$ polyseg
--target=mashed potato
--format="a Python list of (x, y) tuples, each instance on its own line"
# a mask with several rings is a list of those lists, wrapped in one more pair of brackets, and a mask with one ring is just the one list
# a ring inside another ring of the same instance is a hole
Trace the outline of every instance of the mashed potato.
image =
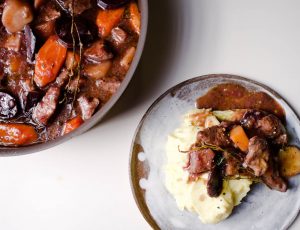
[[(165, 170), (166, 174), (166, 187), (171, 194), (173, 195), (180, 210), (184, 210), (185, 209), (191, 212), (195, 212), (203, 223), (210, 224), (218, 223), (228, 217), (231, 213), (234, 207), (239, 204), (246, 195), (250, 189), (251, 181), (247, 179), (233, 180), (225, 180), (223, 183), (223, 190), (220, 196), (216, 198), (209, 197), (207, 193), (206, 186), (208, 175), (207, 173), (203, 174), (197, 181), (188, 182), (188, 172), (182, 168), (187, 165), (188, 158), (188, 154), (180, 152), (179, 150), (188, 150), (191, 145), (195, 142), (197, 132), (204, 128), (196, 125), (192, 120), (193, 115), (200, 113), (209, 113), (209, 110), (194, 110), (185, 115), (184, 122), (180, 128), (176, 129), (173, 133), (169, 135), (166, 146), (167, 158), (167, 162)], [(205, 118), (205, 128), (219, 123), (217, 119), (212, 115), (210, 115)]]

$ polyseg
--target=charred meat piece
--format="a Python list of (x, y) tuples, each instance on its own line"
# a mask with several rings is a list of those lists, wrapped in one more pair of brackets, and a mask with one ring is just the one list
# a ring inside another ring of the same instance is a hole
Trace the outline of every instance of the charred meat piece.
[(42, 101), (37, 104), (33, 111), (32, 118), (38, 123), (42, 125), (46, 125), (51, 117), (54, 113), (56, 109), (60, 93), (60, 88), (55, 86), (51, 86), (47, 91), (45, 95), (42, 99)]
[(87, 119), (91, 118), (99, 104), (100, 103), (98, 99), (96, 98), (94, 98), (90, 100), (87, 97), (83, 96), (82, 96), (77, 99), (77, 100), (79, 104), (79, 107), (81, 111), (82, 117), (83, 120), (87, 120)]
[(84, 53), (84, 57), (89, 61), (95, 63), (99, 63), (113, 58), (113, 54), (107, 50), (103, 41), (101, 40), (99, 40), (91, 45), (90, 47), (86, 49)]
[(266, 115), (265, 112), (264, 112), (257, 110), (248, 110), (244, 115), (240, 122), (243, 127), (247, 129), (252, 129), (256, 127), (257, 121), (258, 120), (262, 118), (262, 117)]
[(286, 131), (283, 125), (279, 119), (275, 116), (271, 114), (268, 115), (262, 118), (257, 121), (257, 127), (256, 127), (262, 135), (268, 138), (276, 140), (275, 141), (275, 143), (279, 144), (283, 144), (282, 145), (287, 143), (287, 136)]
[(224, 128), (220, 126), (212, 126), (214, 127), (207, 128), (202, 131), (199, 131), (197, 135), (197, 144), (203, 145), (204, 144), (208, 144), (217, 146), (221, 147), (225, 147), (229, 146), (231, 142), (230, 142), (229, 138), (226, 134), (225, 132), (225, 128)]
[(270, 156), (270, 154), (268, 144), (266, 140), (257, 136), (253, 136), (249, 141), (249, 150), (244, 162), (243, 165), (246, 169), (247, 167), (251, 168), (254, 172), (255, 176), (260, 176), (264, 174), (267, 171), (268, 167), (268, 163)]
[(190, 174), (200, 174), (204, 172), (206, 172), (212, 169), (213, 165), (213, 160), (215, 156), (215, 153), (210, 149), (203, 149), (199, 150), (193, 150), (189, 152), (189, 158), (188, 163), (186, 168)]
[(207, 192), (210, 197), (217, 197), (221, 194), (223, 187), (223, 180), (221, 170), (218, 166), (215, 166), (209, 173), (207, 185)]
[(261, 111), (253, 110), (249, 110), (244, 116), (242, 120), (241, 121), (242, 126), (247, 129), (253, 132), (257, 135), (265, 137), (269, 139), (272, 139), (274, 144), (282, 145), (286, 144), (288, 140), (285, 128), (284, 127), (279, 118), (271, 114), (266, 114), (265, 112)]
[(239, 174), (239, 170), (241, 165), (241, 161), (236, 156), (235, 158), (232, 154), (226, 151), (223, 154), (224, 159), (225, 157), (225, 167), (224, 172), (225, 176), (234, 176)]
[(268, 169), (262, 177), (261, 177), (263, 181), (270, 189), (274, 189), (281, 192), (285, 192), (287, 189), (287, 184), (281, 176), (280, 176), (278, 168), (276, 162), (277, 164), (277, 162), (271, 159), (270, 160)]

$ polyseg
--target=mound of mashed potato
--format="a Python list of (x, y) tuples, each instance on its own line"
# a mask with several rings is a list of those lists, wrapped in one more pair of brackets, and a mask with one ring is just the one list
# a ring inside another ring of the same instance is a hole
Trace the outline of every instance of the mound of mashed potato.
[(234, 207), (239, 204), (249, 191), (252, 181), (247, 179), (231, 180), (224, 180), (223, 185), (223, 190), (220, 196), (216, 198), (208, 197), (206, 186), (208, 175), (207, 173), (202, 174), (200, 178), (196, 181), (188, 181), (189, 176), (188, 172), (184, 169), (188, 160), (188, 154), (180, 152), (180, 150), (188, 150), (196, 140), (197, 131), (220, 123), (213, 115), (204, 116), (204, 127), (198, 126), (197, 122), (194, 122), (194, 117), (200, 114), (210, 114), (209, 110), (201, 110), (197, 109), (189, 112), (184, 117), (184, 121), (181, 126), (168, 136), (166, 147), (167, 159), (167, 163), (165, 168), (166, 178), (165, 184), (168, 191), (173, 195), (180, 210), (184, 210), (184, 209), (197, 214), (202, 222), (206, 224), (215, 224), (227, 218), (231, 214)]

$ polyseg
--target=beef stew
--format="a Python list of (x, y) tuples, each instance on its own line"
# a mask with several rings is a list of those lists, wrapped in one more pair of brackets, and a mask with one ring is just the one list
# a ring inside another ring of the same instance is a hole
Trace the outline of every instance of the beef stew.
[(71, 132), (78, 127), (104, 105), (118, 89), (126, 74), (134, 57), (140, 34), (140, 12), (136, 1), (90, 0), (51, 0), (47, 1), (39, 0), (30, 1), (16, 0), (0, 0), (0, 140), (0, 146), (23, 146), (48, 141)]

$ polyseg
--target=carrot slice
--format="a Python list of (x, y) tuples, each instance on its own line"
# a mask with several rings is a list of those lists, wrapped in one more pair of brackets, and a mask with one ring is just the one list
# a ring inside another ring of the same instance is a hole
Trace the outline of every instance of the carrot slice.
[(235, 126), (230, 132), (230, 138), (238, 148), (245, 152), (248, 150), (249, 140), (244, 130), (241, 126)]
[(141, 17), (137, 4), (135, 2), (131, 2), (129, 6), (129, 10), (130, 22), (132, 28), (135, 33), (140, 34), (141, 21)]
[(114, 9), (106, 10), (99, 10), (96, 20), (96, 24), (98, 27), (100, 36), (103, 38), (108, 36), (113, 28), (114, 27), (118, 24), (122, 17), (125, 9), (123, 8)]
[(10, 123), (12, 124), (0, 124), (0, 144), (3, 145), (8, 146), (12, 145), (14, 146), (27, 145), (33, 143), (38, 140), (38, 135), (33, 126), (24, 124), (14, 124)]
[(66, 58), (67, 51), (66, 47), (59, 43), (58, 38), (56, 35), (54, 35), (48, 38), (48, 39), (43, 46), (42, 46), (37, 55), (36, 60), (34, 79), (35, 83), (40, 87), (44, 87), (51, 82), (55, 80)]
[(77, 116), (71, 119), (66, 122), (63, 129), (62, 134), (63, 135), (67, 134), (75, 130), (76, 129), (84, 122), (82, 118), (80, 117), (82, 116)]

